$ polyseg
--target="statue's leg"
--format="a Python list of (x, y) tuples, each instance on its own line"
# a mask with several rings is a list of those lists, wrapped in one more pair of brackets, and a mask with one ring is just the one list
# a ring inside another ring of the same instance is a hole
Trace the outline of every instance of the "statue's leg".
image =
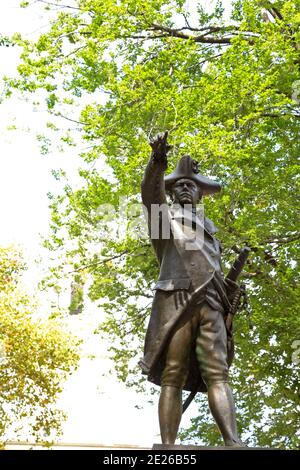
[(238, 436), (234, 402), (232, 392), (228, 384), (227, 342), (227, 335), (222, 313), (212, 309), (206, 302), (201, 309), (199, 330), (196, 343), (196, 352), (202, 377), (208, 389), (208, 399), (210, 409), (223, 437), (226, 446), (239, 446), (243, 445)]
[(191, 342), (192, 328), (191, 321), (178, 326), (169, 344), (166, 357), (166, 361), (161, 380), (161, 391), (159, 403), (159, 420), (162, 444), (174, 444), (177, 434), (182, 414), (182, 390), (186, 380), (188, 373)]
[(208, 399), (211, 412), (219, 428), (224, 440), (225, 446), (243, 446), (243, 445), (238, 436), (237, 426), (236, 422), (234, 401), (231, 389), (226, 382), (208, 384)]
[(159, 403), (159, 419), (161, 438), (163, 444), (174, 444), (177, 436), (178, 429), (180, 424), (182, 413), (182, 389), (174, 386), (165, 385), (161, 387)]

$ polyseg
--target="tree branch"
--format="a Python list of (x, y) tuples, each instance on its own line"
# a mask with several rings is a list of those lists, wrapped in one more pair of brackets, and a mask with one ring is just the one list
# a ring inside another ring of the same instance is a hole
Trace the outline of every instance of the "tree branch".
[(51, 2), (44, 0), (36, 0), (37, 3), (42, 3), (47, 5), (54, 6), (58, 8), (65, 8), (78, 10), (83, 11), (85, 11), (81, 8), (68, 5), (53, 3), (55, 2)]
[(100, 260), (96, 262), (91, 263), (87, 265), (81, 266), (78, 268), (74, 270), (69, 272), (68, 274), (71, 274), (75, 272), (78, 272), (85, 269), (99, 265), (104, 264), (110, 261), (120, 258), (129, 252), (128, 251), (127, 249), (117, 255), (112, 256), (112, 257)]
[(288, 116), (289, 117), (293, 117), (297, 119), (300, 119), (300, 115), (296, 114), (282, 113), (283, 114), (266, 113), (262, 113), (257, 116), (259, 117), (267, 117), (276, 118)]
[(300, 239), (300, 233), (296, 233), (296, 234), (289, 237), (285, 237), (271, 238), (267, 240), (267, 243), (274, 244), (286, 244), (291, 243)]
[(86, 126), (87, 124), (87, 123), (79, 121), (69, 118), (65, 116), (60, 113), (59, 114), (55, 114), (55, 116), (60, 117), (69, 121), (77, 124)]
[[(190, 28), (185, 28), (175, 29), (165, 26), (153, 23), (150, 25), (150, 29), (163, 32), (168, 33), (169, 36), (187, 40), (192, 40), (195, 42), (200, 43), (213, 44), (226, 45), (231, 43), (232, 37), (221, 37), (207, 36), (207, 34), (212, 34), (218, 32), (228, 32), (230, 35), (230, 30), (234, 29), (236, 32), (239, 28), (230, 26), (228, 27), (212, 27), (214, 26), (204, 28), (205, 34), (197, 36), (190, 35), (183, 32), (182, 31)], [(254, 40), (249, 37), (250, 32), (246, 33), (241, 34), (246, 34), (245, 37), (248, 40), (249, 44), (254, 44)]]
[(124, 36), (120, 37), (123, 39), (140, 39), (151, 40), (159, 38), (168, 37), (170, 36), (167, 34), (162, 34), (160, 35), (151, 36), (141, 35), (132, 35)]
[(280, 10), (276, 9), (273, 5), (268, 8), (267, 7), (267, 11), (271, 14), (271, 16), (275, 19), (283, 20), (283, 16), (282, 15), (279, 11)]
[(64, 58), (67, 58), (74, 54), (75, 54), (81, 50), (88, 47), (85, 43), (84, 45), (82, 45), (77, 48), (76, 48), (66, 55), (65, 54)]

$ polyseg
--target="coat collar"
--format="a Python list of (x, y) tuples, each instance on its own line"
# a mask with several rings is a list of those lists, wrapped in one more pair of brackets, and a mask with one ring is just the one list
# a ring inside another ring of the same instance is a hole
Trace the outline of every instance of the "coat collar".
[(218, 230), (218, 229), (210, 219), (206, 217), (204, 217), (204, 225), (206, 230), (213, 235), (214, 234), (219, 231)]
[[(209, 219), (210, 218), (204, 216), (204, 221), (203, 218), (203, 211), (204, 210), (200, 209), (196, 212), (196, 214), (201, 224), (204, 222), (204, 227), (207, 232), (211, 235), (214, 235), (218, 230), (218, 228), (214, 225), (213, 221)], [(181, 211), (180, 207), (173, 207), (175, 206), (171, 207), (171, 217), (173, 220), (180, 219), (181, 215)], [(185, 217), (191, 217), (192, 213), (188, 211), (185, 212)]]

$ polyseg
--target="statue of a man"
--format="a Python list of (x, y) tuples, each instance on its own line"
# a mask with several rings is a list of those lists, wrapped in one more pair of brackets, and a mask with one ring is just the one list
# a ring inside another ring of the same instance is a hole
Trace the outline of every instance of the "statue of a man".
[[(142, 201), (147, 210), (151, 241), (160, 265), (160, 275), (155, 287), (155, 292), (150, 320), (145, 341), (144, 357), (140, 362), (143, 373), (147, 375), (149, 381), (161, 386), (159, 405), (159, 419), (161, 435), (163, 444), (174, 444), (182, 415), (182, 390), (207, 392), (210, 409), (222, 435), (226, 446), (243, 446), (238, 436), (233, 397), (228, 382), (228, 370), (233, 358), (233, 344), (230, 326), (226, 327), (225, 320), (231, 306), (230, 300), (238, 287), (236, 283), (224, 280), (221, 264), (221, 243), (213, 236), (217, 230), (212, 221), (205, 217), (201, 221), (197, 216), (196, 206), (203, 196), (210, 195), (220, 191), (221, 187), (218, 183), (200, 174), (196, 162), (189, 156), (182, 156), (174, 172), (165, 177), (164, 173), (167, 167), (167, 153), (170, 148), (167, 142), (167, 131), (150, 142), (152, 149), (151, 158), (146, 168), (142, 186)], [(170, 195), (177, 210), (167, 209), (170, 236), (164, 236), (165, 211), (157, 211), (163, 205), (167, 207), (166, 192)], [(156, 216), (159, 220), (159, 230), (153, 230)]]

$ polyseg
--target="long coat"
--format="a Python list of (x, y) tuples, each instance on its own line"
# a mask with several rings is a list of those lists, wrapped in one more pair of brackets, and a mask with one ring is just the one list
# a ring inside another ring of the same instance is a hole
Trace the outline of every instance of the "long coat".
[[(193, 313), (193, 308), (207, 287), (213, 285), (222, 301), (224, 311), (228, 310), (230, 306), (226, 293), (221, 265), (221, 249), (220, 242), (213, 236), (217, 230), (212, 221), (206, 218), (202, 222), (193, 222), (193, 228), (195, 233), (195, 224), (199, 223), (201, 236), (201, 242), (191, 250), (186, 250), (186, 244), (189, 240), (189, 231), (183, 230), (182, 223), (176, 212), (167, 209), (170, 226), (170, 237), (162, 238), (160, 222), (160, 232), (157, 236), (157, 230), (153, 230), (153, 223), (154, 219), (151, 215), (151, 207), (163, 204), (167, 207), (164, 185), (164, 166), (152, 158), (146, 168), (142, 186), (142, 199), (146, 212), (152, 244), (160, 265), (160, 275), (155, 287), (155, 292), (150, 319), (145, 340), (144, 356), (140, 363), (143, 373), (148, 375), (148, 380), (160, 386), (161, 375), (164, 367), (167, 347), (179, 320), (186, 319), (187, 322)], [(184, 387), (185, 390), (193, 390), (206, 391), (206, 387), (201, 377), (195, 353), (195, 347), (191, 347), (192, 352), (190, 359), (189, 375)], [(231, 363), (233, 358), (233, 343), (231, 335), (228, 331), (228, 362)], [(167, 215), (162, 212), (162, 216)]]

